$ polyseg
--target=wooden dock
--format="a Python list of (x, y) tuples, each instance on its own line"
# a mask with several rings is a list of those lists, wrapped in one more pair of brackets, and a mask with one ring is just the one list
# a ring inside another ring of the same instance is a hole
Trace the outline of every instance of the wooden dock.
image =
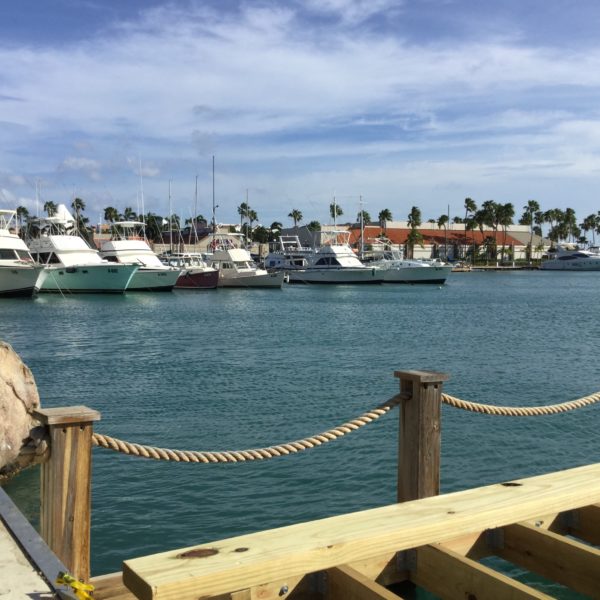
[(51, 449), (50, 459), (42, 465), (41, 531), (55, 555), (45, 570), (49, 582), (62, 561), (77, 578), (95, 585), (94, 600), (390, 600), (404, 597), (398, 586), (418, 586), (446, 600), (542, 599), (551, 597), (495, 568), (482, 559), (496, 557), (581, 594), (600, 599), (600, 469), (600, 463), (448, 494), (440, 495), (441, 399), (445, 373), (400, 370), (394, 374), (400, 382), (397, 504), (241, 536), (124, 561), (122, 572), (89, 579), (89, 536), (92, 424), (101, 417), (97, 412), (80, 406), (40, 411), (39, 416), (47, 423)]

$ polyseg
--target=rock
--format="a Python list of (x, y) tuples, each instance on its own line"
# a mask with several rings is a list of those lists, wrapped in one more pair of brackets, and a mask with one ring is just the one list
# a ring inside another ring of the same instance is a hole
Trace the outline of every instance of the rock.
[(30, 370), (22, 361), (9, 344), (0, 341), (0, 480), (9, 478), (21, 469), (36, 462), (40, 462), (40, 454), (44, 451), (43, 432), (39, 427), (39, 423), (32, 415), (32, 411), (40, 407), (40, 401), (34, 378)]

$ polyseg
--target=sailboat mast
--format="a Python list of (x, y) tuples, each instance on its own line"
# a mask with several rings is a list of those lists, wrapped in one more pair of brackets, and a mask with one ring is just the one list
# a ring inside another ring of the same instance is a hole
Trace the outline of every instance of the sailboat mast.
[(198, 175), (196, 175), (195, 184), (195, 196), (194, 213), (193, 217), (192, 222), (194, 229), (194, 243), (196, 246), (198, 242), (197, 231), (197, 211), (198, 189)]
[(361, 231), (360, 240), (361, 238), (360, 249), (360, 255), (361, 261), (364, 257), (364, 212), (362, 206), (362, 196), (359, 196), (360, 219)]
[(214, 176), (215, 170), (215, 159), (213, 154), (212, 159), (212, 219), (213, 239), (214, 239), (216, 232), (215, 209), (215, 174)]
[(169, 244), (170, 254), (174, 253), (173, 252), (173, 244), (172, 240), (173, 230), (173, 214), (172, 210), (171, 191), (171, 179), (169, 179), (169, 238), (170, 242)]

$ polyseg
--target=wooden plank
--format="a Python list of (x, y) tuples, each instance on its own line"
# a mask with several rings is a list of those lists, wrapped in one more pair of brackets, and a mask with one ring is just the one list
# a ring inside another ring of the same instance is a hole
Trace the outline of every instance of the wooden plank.
[(544, 594), (457, 553), (437, 544), (423, 547), (417, 549), (417, 567), (411, 576), (412, 581), (433, 594), (441, 597), (445, 600), (465, 600), (465, 598), (475, 598), (479, 600), (520, 600), (551, 599), (552, 597)]
[(327, 570), (327, 589), (326, 600), (398, 600), (400, 597), (374, 581), (348, 566), (344, 565)]
[(448, 540), (443, 543), (444, 548), (474, 560), (478, 560), (493, 554), (487, 542), (486, 533), (475, 532)]
[(397, 583), (408, 580), (409, 575), (408, 571), (399, 570), (398, 562), (396, 552), (388, 553), (372, 557), (368, 559), (348, 563), (347, 565), (367, 577), (382, 585), (387, 586), (393, 583)]
[(573, 524), (568, 527), (569, 533), (576, 537), (594, 545), (600, 546), (600, 505), (592, 505), (583, 507), (574, 512)]
[[(253, 587), (269, 581), (277, 581), (290, 576), (313, 572), (394, 552), (452, 539), (466, 534), (534, 518), (539, 514), (558, 512), (600, 502), (600, 463), (502, 484), (498, 484), (329, 518), (223, 540), (201, 546), (171, 551), (125, 561), (123, 568), (124, 583), (142, 600), (185, 600)], [(196, 552), (197, 559), (190, 551), (212, 549), (213, 553)]]
[(39, 409), (33, 411), (33, 415), (43, 424), (48, 425), (64, 424), (84, 422), (90, 422), (100, 420), (101, 414), (97, 411), (84, 406), (78, 405), (79, 406), (62, 407)]
[(398, 454), (398, 479), (397, 500), (401, 502), (438, 495), (440, 490), (441, 412), (441, 401), (442, 383), (449, 378), (445, 374), (414, 371), (394, 373), (400, 380), (400, 392), (410, 394), (410, 398), (401, 400), (399, 423), (400, 428)]
[(549, 531), (534, 527), (528, 524), (521, 523), (504, 527), (504, 546), (498, 551), (497, 555), (524, 568), (569, 587), (578, 592), (596, 597), (600, 589), (600, 550)]
[(121, 571), (91, 578), (90, 582), (94, 587), (94, 600), (136, 600), (136, 598), (123, 584)]

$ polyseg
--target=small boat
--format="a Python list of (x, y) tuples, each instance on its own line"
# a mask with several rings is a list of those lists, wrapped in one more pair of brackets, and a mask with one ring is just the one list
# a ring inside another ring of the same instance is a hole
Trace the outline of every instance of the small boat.
[(288, 271), (289, 283), (324, 284), (379, 284), (383, 282), (383, 275), (381, 269), (363, 264), (358, 258), (348, 243), (349, 232), (343, 231), (332, 232), (335, 238), (328, 243), (313, 251), (305, 257), (307, 261), (305, 268)]
[(314, 253), (314, 249), (307, 247), (303, 247), (298, 236), (279, 236), (276, 247), (271, 250), (264, 259), (263, 263), (265, 268), (269, 271), (286, 271), (304, 269), (309, 265), (308, 258)]
[(213, 289), (217, 288), (219, 279), (219, 274), (218, 270), (207, 265), (201, 253), (187, 252), (181, 253), (171, 253), (160, 258), (164, 263), (175, 267), (182, 270), (175, 284), (175, 289)]
[(111, 239), (102, 242), (100, 248), (100, 256), (107, 261), (120, 264), (136, 264), (140, 265), (127, 287), (127, 291), (171, 291), (175, 285), (181, 273), (181, 268), (163, 264), (150, 247), (145, 236), (145, 223), (136, 221), (119, 221), (111, 225), (112, 234)]
[(210, 244), (212, 254), (207, 257), (208, 265), (218, 270), (219, 274), (218, 287), (271, 288), (281, 288), (285, 278), (285, 272), (269, 272), (264, 269), (258, 268), (249, 251), (234, 242), (231, 233), (229, 237), (219, 238), (215, 237)]
[(75, 222), (64, 204), (59, 204), (55, 216), (35, 219), (30, 224), (26, 242), (34, 259), (45, 265), (46, 277), (40, 288), (40, 292), (68, 293), (123, 293), (138, 269), (139, 264), (115, 264), (102, 259), (98, 251), (90, 247), (84, 239), (78, 234)]
[(564, 246), (558, 245), (555, 251), (551, 251), (550, 257), (546, 260), (542, 261), (540, 265), (540, 270), (558, 270), (581, 271), (600, 271), (600, 253), (596, 250), (588, 250), (576, 248), (570, 249)]
[(35, 263), (25, 243), (17, 234), (17, 227), (16, 210), (0, 209), (0, 297), (10, 297), (31, 296), (38, 292), (46, 276), (43, 265)]

